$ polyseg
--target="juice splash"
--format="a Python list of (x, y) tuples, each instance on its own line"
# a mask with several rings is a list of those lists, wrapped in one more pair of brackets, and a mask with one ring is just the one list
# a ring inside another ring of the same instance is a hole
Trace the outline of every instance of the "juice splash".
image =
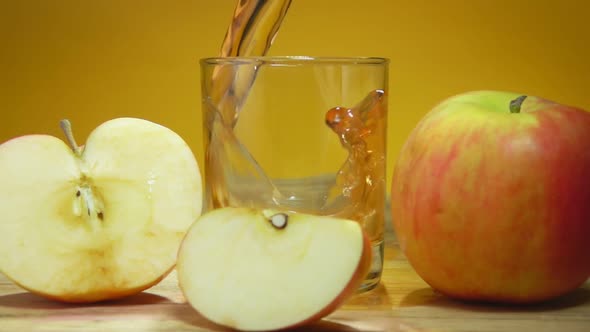
[(358, 104), (352, 108), (340, 107), (334, 107), (325, 114), (326, 123), (339, 138), (342, 146), (348, 151), (348, 157), (337, 173), (335, 185), (331, 188), (326, 203), (322, 209), (322, 214), (332, 215), (359, 221), (365, 228), (371, 237), (378, 238), (383, 235), (383, 223), (374, 220), (383, 220), (384, 206), (383, 192), (385, 188), (385, 161), (383, 152), (386, 144), (386, 123), (387, 119), (386, 106), (386, 96), (384, 90), (376, 90), (371, 92)]

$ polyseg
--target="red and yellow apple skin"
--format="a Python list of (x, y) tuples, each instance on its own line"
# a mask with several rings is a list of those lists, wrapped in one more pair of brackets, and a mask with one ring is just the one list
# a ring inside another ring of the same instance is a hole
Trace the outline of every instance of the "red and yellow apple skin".
[(391, 195), (393, 224), (403, 251), (418, 274), (432, 287), (442, 293), (459, 299), (483, 301), (520, 303), (542, 301), (562, 295), (580, 286), (590, 275), (590, 112), (534, 97), (526, 97), (515, 114), (510, 112), (509, 105), (519, 94), (491, 91), (476, 91), (449, 98), (438, 105), (420, 121), (403, 147), (393, 174)]
[(357, 292), (370, 270), (372, 261), (372, 254), (371, 241), (367, 235), (363, 230), (363, 248), (361, 256), (361, 259), (355, 272), (341, 293), (319, 312), (303, 321), (282, 329), (285, 330), (292, 329), (316, 322), (332, 313), (338, 309)]

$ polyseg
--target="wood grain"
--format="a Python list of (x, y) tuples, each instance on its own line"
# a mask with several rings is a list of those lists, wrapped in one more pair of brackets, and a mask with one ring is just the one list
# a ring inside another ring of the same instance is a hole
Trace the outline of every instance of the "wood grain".
[[(318, 323), (301, 328), (295, 331), (530, 331), (536, 332), (549, 331), (590, 331), (590, 280), (574, 292), (551, 302), (530, 306), (505, 306), (458, 302), (434, 292), (417, 276), (399, 249), (391, 231), (386, 238), (386, 251), (383, 277), (379, 286), (371, 291), (354, 297), (338, 310)], [(88, 305), (68, 305), (47, 300), (23, 291), (0, 274), (0, 331), (223, 331), (225, 330), (208, 322), (186, 303), (177, 285), (176, 273), (172, 273), (159, 284), (140, 294), (117, 301)]]

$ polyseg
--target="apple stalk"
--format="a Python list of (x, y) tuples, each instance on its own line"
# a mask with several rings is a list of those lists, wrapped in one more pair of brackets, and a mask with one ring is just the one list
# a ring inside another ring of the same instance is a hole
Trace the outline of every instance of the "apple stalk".
[[(86, 175), (85, 168), (81, 167), (81, 174), (80, 183), (77, 187), (75, 195), (76, 197), (73, 204), (73, 214), (81, 218), (85, 214), (87, 215), (86, 219), (94, 232), (101, 228), (101, 224), (104, 219), (103, 209), (104, 209), (103, 203), (93, 191), (92, 186), (89, 182), (89, 179)], [(60, 126), (65, 136), (70, 147), (81, 164), (83, 167), (82, 153), (82, 148), (77, 144), (73, 133), (71, 124), (69, 120), (65, 119), (60, 121)]]
[(526, 95), (521, 95), (523, 96), (520, 96), (511, 101), (509, 105), (510, 113), (520, 113), (521, 108), (522, 104), (527, 97)]

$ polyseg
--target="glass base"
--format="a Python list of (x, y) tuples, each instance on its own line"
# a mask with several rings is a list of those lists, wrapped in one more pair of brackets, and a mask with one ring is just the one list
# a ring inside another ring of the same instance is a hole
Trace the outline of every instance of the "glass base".
[(369, 272), (365, 278), (365, 279), (357, 291), (357, 293), (361, 293), (366, 292), (373, 289), (378, 285), (380, 281), (383, 268), (384, 248), (384, 241), (380, 241), (376, 242), (372, 242), (371, 246), (372, 248), (372, 263)]

